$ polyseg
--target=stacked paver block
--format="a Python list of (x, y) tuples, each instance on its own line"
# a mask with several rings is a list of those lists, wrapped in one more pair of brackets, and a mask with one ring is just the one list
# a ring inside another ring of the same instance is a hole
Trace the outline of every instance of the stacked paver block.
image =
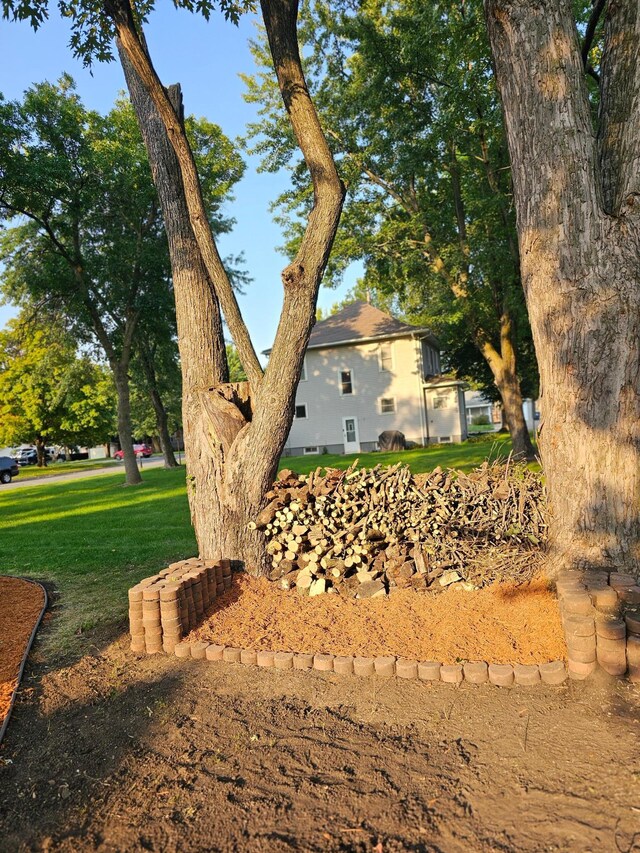
[(155, 575), (144, 579), (129, 590), (129, 619), (132, 651), (151, 654), (163, 652), (185, 657), (197, 656), (204, 658), (207, 644), (195, 654), (181, 643), (182, 638), (199, 625), (209, 607), (217, 597), (232, 586), (233, 579), (230, 560), (209, 561), (193, 558), (172, 564)]
[(556, 586), (561, 609), (568, 651), (570, 677), (577, 679), (586, 678), (599, 666), (611, 675), (620, 676), (628, 672), (631, 681), (640, 681), (640, 588), (637, 577), (627, 574), (594, 570), (576, 571), (563, 572), (558, 578)]

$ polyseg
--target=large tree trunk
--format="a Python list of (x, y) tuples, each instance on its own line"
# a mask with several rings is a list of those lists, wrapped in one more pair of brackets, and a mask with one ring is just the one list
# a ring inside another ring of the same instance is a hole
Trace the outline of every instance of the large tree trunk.
[(610, 2), (603, 66), (599, 153), (594, 135), (571, 4), (558, 0), (524, 4), (515, 0), (486, 0), (488, 25), (505, 115), (512, 166), (523, 281), (541, 377), (541, 422), (538, 440), (549, 494), (551, 568), (591, 566), (636, 570), (640, 553), (640, 248), (640, 10), (637, 0)]
[(142, 480), (133, 448), (133, 441), (131, 420), (129, 380), (127, 366), (119, 362), (110, 364), (113, 372), (117, 395), (117, 423), (119, 440), (123, 455), (125, 470), (126, 485), (138, 485)]
[[(146, 142), (165, 217), (170, 207), (174, 224), (167, 224), (171, 248), (183, 378), (183, 406), (190, 506), (201, 556), (241, 559), (251, 572), (262, 573), (268, 569), (263, 533), (246, 527), (264, 506), (293, 417), (295, 391), (313, 322), (318, 290), (338, 224), (344, 192), (312, 104), (302, 71), (296, 36), (297, 3), (293, 0), (275, 0), (261, 6), (283, 100), (314, 184), (314, 204), (297, 257), (283, 272), (284, 303), (268, 369), (264, 377), (240, 314), (227, 275), (222, 267), (208, 224), (193, 159), (184, 131), (180, 112), (170, 103), (140, 41), (127, 0), (114, 0), (108, 5), (118, 30), (120, 55), (130, 61), (124, 63), (132, 98)], [(217, 315), (219, 299), (250, 384), (227, 385), (223, 338), (212, 325)], [(198, 271), (191, 287), (179, 283), (180, 274), (188, 276)], [(172, 159), (166, 145), (167, 139), (175, 153)]]

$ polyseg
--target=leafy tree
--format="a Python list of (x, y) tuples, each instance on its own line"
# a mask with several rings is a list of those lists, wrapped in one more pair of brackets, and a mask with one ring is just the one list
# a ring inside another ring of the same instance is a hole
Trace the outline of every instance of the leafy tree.
[[(268, 568), (263, 533), (248, 529), (247, 524), (264, 506), (292, 420), (295, 392), (314, 319), (318, 289), (330, 253), (342, 206), (343, 190), (310, 97), (302, 69), (297, 42), (297, 0), (265, 0), (260, 4), (283, 102), (309, 170), (315, 201), (296, 257), (283, 272), (284, 298), (279, 327), (266, 372), (262, 369), (241, 316), (231, 282), (220, 259), (206, 209), (196, 164), (182, 118), (180, 89), (163, 87), (151, 62), (141, 30), (151, 2), (136, 9), (137, 18), (127, 0), (110, 0), (104, 6), (81, 1), (61, 4), (74, 21), (74, 46), (80, 53), (105, 58), (110, 52), (110, 40), (114, 34), (156, 183), (163, 212), (171, 256), (183, 382), (183, 411), (191, 513), (202, 557), (227, 556), (245, 561), (250, 569), (260, 573)], [(249, 382), (229, 384), (220, 308)], [(22, 3), (4, 0), (5, 13), (30, 20), (35, 27), (41, 23), (49, 5), (43, 0)], [(251, 4), (222, 1), (219, 8), (232, 20)], [(215, 4), (185, 0), (178, 4), (210, 14)]]
[[(555, 568), (584, 566), (636, 572), (640, 541), (640, 461), (638, 432), (640, 420), (640, 6), (636, 0), (595, 3), (586, 27), (575, 19), (571, 4), (557, 0), (526, 4), (512, 0), (486, 0), (487, 21), (505, 119), (512, 169), (523, 283), (540, 370), (542, 388), (540, 442), (551, 511), (550, 556)], [(603, 43), (592, 40), (602, 20)]]
[(24, 310), (0, 335), (0, 444), (34, 443), (37, 449), (39, 466), (46, 465), (44, 450), (47, 444), (92, 445), (105, 441), (113, 430), (115, 397), (112, 379), (105, 370), (92, 362), (86, 355), (79, 357), (72, 337), (60, 322), (49, 316), (35, 322)]
[[(34, 301), (64, 310), (78, 338), (99, 347), (112, 370), (118, 396), (118, 432), (124, 456), (128, 484), (141, 481), (132, 446), (129, 370), (141, 318), (145, 318), (144, 342), (146, 347), (156, 331), (163, 335), (170, 294), (170, 265), (160, 210), (145, 151), (131, 106), (122, 99), (105, 118), (85, 109), (75, 93), (72, 78), (64, 76), (57, 86), (46, 82), (28, 90), (22, 103), (0, 101), (0, 117), (2, 121), (0, 213), (5, 217), (5, 229), (0, 246), (5, 266), (1, 284), (3, 292), (16, 302)], [(209, 218), (220, 231), (230, 225), (218, 216), (221, 194), (242, 172), (242, 164), (218, 129), (208, 122), (189, 120), (189, 129), (196, 142)]]
[[(522, 410), (521, 376), (524, 363), (528, 373), (536, 373), (520, 280), (507, 153), (480, 0), (458, 3), (372, 0), (363, 4), (317, 0), (306, 6), (303, 33), (308, 52), (307, 68), (330, 142), (349, 192), (330, 268), (336, 278), (353, 259), (365, 260), (364, 288), (395, 301), (406, 318), (432, 327), (447, 350), (451, 366), (493, 386), (500, 395), (516, 452), (530, 457), (533, 452)], [(262, 154), (265, 169), (278, 169), (291, 163), (294, 143), (279, 114), (269, 71), (247, 79), (248, 99), (261, 104), (262, 120), (253, 126), (254, 150)], [(311, 202), (302, 166), (293, 162), (293, 188), (281, 197), (282, 219), (292, 235), (287, 250), (294, 251), (299, 237), (295, 216)], [(264, 67), (269, 62), (263, 46), (256, 43), (253, 53)], [(477, 352), (469, 359), (469, 342)]]

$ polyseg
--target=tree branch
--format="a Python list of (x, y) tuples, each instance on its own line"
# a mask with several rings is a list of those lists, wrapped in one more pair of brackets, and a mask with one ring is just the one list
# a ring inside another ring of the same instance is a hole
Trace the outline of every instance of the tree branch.
[(206, 269), (213, 284), (244, 369), (255, 390), (261, 382), (263, 373), (245, 324), (240, 313), (235, 294), (221, 260), (209, 225), (194, 158), (182, 124), (175, 112), (138, 35), (131, 10), (129, 0), (106, 0), (103, 7), (114, 22), (121, 46), (152, 99), (178, 158), (191, 225)]
[(597, 26), (608, 0), (596, 0), (591, 13), (586, 30), (581, 53), (583, 65), (586, 71), (589, 72), (588, 61), (589, 53), (591, 49)]

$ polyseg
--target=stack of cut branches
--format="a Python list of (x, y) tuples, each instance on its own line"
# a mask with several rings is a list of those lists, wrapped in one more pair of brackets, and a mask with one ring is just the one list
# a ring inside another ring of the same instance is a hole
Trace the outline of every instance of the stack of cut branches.
[(469, 474), (438, 468), (428, 474), (412, 475), (409, 468), (399, 463), (389, 468), (358, 469), (355, 462), (347, 471), (319, 468), (307, 476), (283, 469), (268, 496), (270, 502), (250, 525), (264, 530), (273, 567), (269, 577), (285, 589), (296, 588), (301, 594), (338, 593), (361, 598), (384, 595), (397, 588), (440, 590), (452, 583), (479, 586), (497, 579), (528, 580), (540, 567), (546, 534), (545, 499), (540, 476), (517, 464), (486, 464)]

